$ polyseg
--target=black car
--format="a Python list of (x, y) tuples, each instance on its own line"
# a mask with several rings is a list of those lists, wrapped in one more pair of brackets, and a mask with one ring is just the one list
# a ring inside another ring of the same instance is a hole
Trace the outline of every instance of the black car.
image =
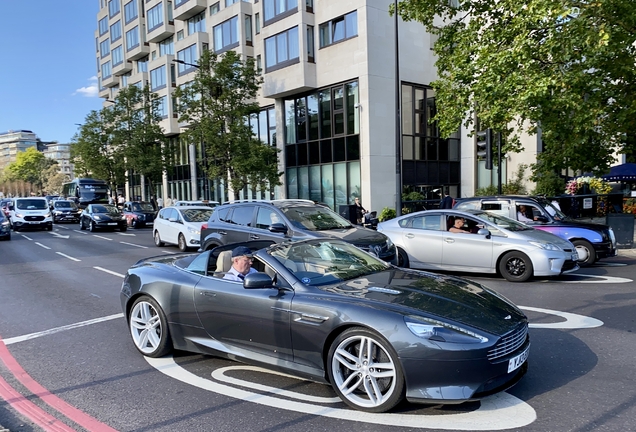
[(79, 222), (80, 216), (80, 212), (78, 207), (74, 201), (68, 200), (55, 200), (51, 202), (51, 211), (52, 215), (53, 223), (66, 222)]
[(83, 230), (88, 229), (92, 232), (99, 228), (100, 229), (118, 229), (122, 232), (127, 231), (127, 224), (125, 219), (120, 211), (115, 205), (105, 204), (89, 204), (81, 214), (80, 219), (80, 229)]
[(617, 246), (616, 239), (613, 229), (607, 225), (583, 222), (571, 218), (562, 213), (560, 209), (544, 198), (524, 196), (514, 196), (487, 196), (458, 199), (454, 209), (459, 210), (477, 209), (495, 213), (520, 221), (542, 231), (546, 231), (572, 242), (576, 249), (578, 256), (578, 264), (582, 267), (590, 265), (602, 258), (617, 256)]
[(257, 240), (266, 240), (276, 242), (314, 238), (339, 238), (375, 255), (388, 262), (396, 263), (396, 248), (388, 237), (371, 229), (354, 225), (327, 207), (308, 200), (286, 200), (230, 202), (216, 207), (209, 220), (201, 229), (201, 250), (207, 250), (226, 244)]
[(130, 201), (124, 203), (122, 213), (123, 211), (123, 216), (126, 220), (129, 227), (136, 228), (144, 227), (153, 224), (157, 213), (157, 211), (151, 203), (142, 201)]
[(395, 267), (342, 240), (327, 238), (288, 242), (264, 246), (267, 242), (242, 243), (251, 251), (252, 268), (259, 271), (248, 275), (241, 281), (224, 278), (232, 265), (231, 254), (236, 245), (226, 245), (210, 251), (154, 257), (141, 260), (128, 270), (123, 282), (120, 296), (122, 309), (135, 347), (145, 357), (162, 357), (174, 350), (202, 353), (260, 365), (309, 380), (330, 384), (344, 403), (358, 410), (377, 413), (392, 409), (404, 398), (413, 403), (450, 404), (476, 400), (511, 387), (523, 377), (527, 370), (530, 341), (527, 318), (515, 305), (478, 283), (454, 277)]
[(11, 225), (9, 219), (2, 210), (1, 212), (0, 210), (0, 240), (10, 240), (11, 238)]

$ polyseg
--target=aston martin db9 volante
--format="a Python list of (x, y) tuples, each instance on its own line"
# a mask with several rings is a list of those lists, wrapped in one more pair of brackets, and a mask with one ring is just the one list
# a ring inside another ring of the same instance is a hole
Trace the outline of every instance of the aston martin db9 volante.
[(403, 399), (417, 403), (457, 403), (476, 400), (511, 387), (525, 375), (530, 344), (527, 317), (513, 304), (481, 284), (454, 277), (395, 267), (345, 242), (335, 239), (313, 239), (273, 244), (264, 241), (241, 243), (253, 252), (248, 256), (257, 272), (246, 276), (242, 282), (223, 278), (232, 266), (232, 251), (238, 244), (226, 245), (204, 252), (162, 256), (141, 260), (128, 270), (121, 291), (121, 303), (134, 344), (139, 352), (148, 357), (162, 357), (175, 349), (218, 356), (262, 365), (316, 382), (329, 383), (344, 402), (353, 408), (368, 412), (383, 412), (391, 409)]

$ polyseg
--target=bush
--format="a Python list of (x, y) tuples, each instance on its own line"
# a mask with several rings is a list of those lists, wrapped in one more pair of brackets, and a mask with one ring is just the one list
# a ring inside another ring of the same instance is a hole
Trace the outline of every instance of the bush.
[(396, 217), (396, 210), (388, 207), (384, 207), (380, 213), (377, 219), (381, 222), (386, 221), (392, 219)]

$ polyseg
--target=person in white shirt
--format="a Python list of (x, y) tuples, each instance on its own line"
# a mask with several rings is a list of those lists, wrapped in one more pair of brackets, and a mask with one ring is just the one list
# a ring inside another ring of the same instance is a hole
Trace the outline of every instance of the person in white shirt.
[(517, 215), (517, 219), (521, 222), (531, 222), (534, 220), (529, 218), (526, 216), (527, 208), (522, 205), (518, 207)]
[(245, 246), (237, 246), (232, 252), (232, 267), (225, 275), (223, 279), (242, 282), (247, 274), (258, 273), (258, 271), (252, 268), (253, 256), (251, 250)]

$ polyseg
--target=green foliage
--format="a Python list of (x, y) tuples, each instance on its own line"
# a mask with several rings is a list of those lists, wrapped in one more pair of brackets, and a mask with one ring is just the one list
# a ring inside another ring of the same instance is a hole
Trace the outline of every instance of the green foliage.
[(563, 194), (565, 187), (565, 180), (554, 171), (543, 172), (539, 170), (535, 170), (535, 172), (531, 178), (536, 184), (536, 187), (532, 193), (533, 195), (556, 196)]
[(41, 192), (45, 178), (44, 174), (47, 168), (53, 165), (57, 165), (57, 162), (45, 157), (43, 153), (39, 152), (35, 147), (29, 147), (26, 151), (17, 153), (15, 162), (9, 164), (7, 171), (9, 179), (14, 180), (21, 180), (30, 183), (35, 186), (37, 190)]
[(523, 181), (524, 179), (525, 170), (527, 169), (527, 166), (523, 164), (520, 164), (515, 174), (515, 178), (507, 183), (502, 185), (502, 193), (506, 195), (526, 195), (527, 191)]
[(70, 181), (69, 176), (59, 171), (59, 167), (57, 163), (52, 165), (43, 172), (44, 183), (43, 184), (44, 191), (50, 194), (61, 194), (62, 190), (63, 183)]
[(488, 0), (401, 0), (397, 7), (402, 19), (422, 22), (428, 31), (438, 36), (434, 48), (439, 79), (432, 84), (436, 92), (438, 112), (434, 120), (438, 121), (443, 136), (450, 136), (462, 123), (471, 130), (475, 118), (480, 118), (481, 128), (488, 127), (507, 133), (503, 152), (519, 151), (521, 147), (518, 137), (522, 133), (535, 133), (541, 128), (544, 150), (538, 157), (543, 173), (560, 172), (566, 168), (599, 174), (606, 172), (616, 153), (628, 147), (636, 129), (636, 69), (634, 65), (634, 43), (636, 39), (636, 10), (632, 0), (607, 0), (599, 2), (569, 2), (549, 0), (502, 0), (495, 2)]
[(229, 51), (219, 55), (207, 50), (201, 56), (195, 79), (187, 86), (176, 89), (175, 94), (178, 100), (179, 121), (190, 124), (190, 128), (182, 135), (188, 142), (205, 142), (205, 151), (208, 156), (205, 165), (207, 177), (227, 179), (224, 183), (227, 194), (230, 185), (235, 192), (234, 198), (238, 198), (238, 193), (249, 184), (254, 188), (258, 187), (263, 189), (280, 184), (280, 177), (282, 173), (278, 171), (278, 150), (273, 146), (269, 146), (257, 139), (247, 120), (251, 114), (258, 113), (259, 107), (255, 99), (263, 79), (258, 75), (253, 58), (243, 61), (237, 52)]
[[(490, 186), (478, 188), (475, 192), (475, 196), (491, 196), (498, 195), (498, 191), (497, 186), (493, 185), (488, 185)], [(503, 186), (502, 189), (503, 191)]]
[(424, 200), (425, 196), (422, 194), (418, 192), (414, 191), (406, 193), (402, 193), (402, 201), (417, 201)]
[(392, 219), (396, 217), (396, 210), (388, 207), (384, 207), (380, 213), (377, 219), (381, 222), (386, 221)]

